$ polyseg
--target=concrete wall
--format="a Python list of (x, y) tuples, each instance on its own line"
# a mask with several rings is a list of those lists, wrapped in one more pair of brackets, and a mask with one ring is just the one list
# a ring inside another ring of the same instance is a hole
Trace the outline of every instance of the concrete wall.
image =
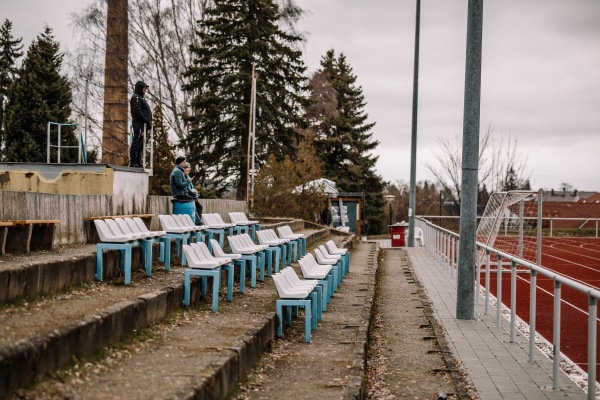
[(61, 194), (84, 194), (88, 195), (99, 194), (131, 195), (148, 194), (149, 184), (149, 176), (144, 170), (105, 164), (56, 164), (34, 163), (0, 163), (0, 190), (18, 192), (31, 192)]
[[(172, 208), (169, 196), (125, 195), (92, 195), (70, 194), (57, 194), (26, 192), (0, 191), (0, 220), (30, 219), (60, 219), (61, 223), (57, 227), (54, 240), (54, 245), (87, 243), (90, 227), (87, 217), (134, 214), (171, 214)], [(220, 213), (227, 222), (229, 211), (246, 212), (246, 203), (241, 201), (214, 199), (201, 199), (205, 213)], [(158, 218), (153, 218), (150, 229), (159, 230)]]

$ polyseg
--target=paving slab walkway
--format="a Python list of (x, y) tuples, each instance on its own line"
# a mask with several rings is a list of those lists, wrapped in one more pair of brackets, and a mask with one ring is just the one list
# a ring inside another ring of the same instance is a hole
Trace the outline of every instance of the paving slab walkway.
[(561, 377), (560, 390), (552, 390), (552, 362), (538, 350), (533, 364), (529, 363), (528, 340), (519, 333), (514, 343), (510, 342), (509, 323), (505, 322), (498, 329), (495, 319), (490, 315), (485, 315), (482, 302), (475, 307), (475, 320), (455, 320), (456, 306), (456, 280), (443, 270), (424, 247), (405, 248), (415, 271), (426, 291), (437, 319), (443, 327), (448, 343), (470, 377), (480, 398), (484, 400), (507, 399), (513, 400), (554, 399), (586, 399), (587, 395), (563, 373)]

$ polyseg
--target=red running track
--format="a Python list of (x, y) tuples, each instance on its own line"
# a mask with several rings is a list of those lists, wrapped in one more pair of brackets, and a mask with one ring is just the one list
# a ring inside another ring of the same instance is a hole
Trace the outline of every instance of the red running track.
[[(594, 238), (544, 238), (542, 248), (542, 267), (568, 277), (576, 281), (600, 290), (600, 239)], [(588, 312), (588, 296), (561, 284), (561, 322), (560, 331), (561, 351), (581, 368), (587, 372)], [(536, 331), (549, 341), (553, 343), (553, 318), (554, 284), (551, 279), (538, 274), (536, 294), (537, 302)], [(517, 273), (517, 315), (526, 322), (530, 321), (529, 308), (530, 292), (529, 273)], [(504, 266), (502, 277), (502, 303), (510, 308), (510, 282), (511, 278), (510, 267)], [(497, 297), (497, 273), (492, 271), (490, 282), (490, 292)], [(597, 361), (600, 361), (600, 341), (597, 336)], [(485, 272), (480, 275), (482, 285), (485, 285)], [(491, 269), (495, 270), (496, 259), (492, 258)], [(600, 320), (597, 318), (597, 329), (600, 338)], [(600, 380), (600, 368), (597, 368), (596, 380)], [(481, 271), (486, 271), (484, 265)]]

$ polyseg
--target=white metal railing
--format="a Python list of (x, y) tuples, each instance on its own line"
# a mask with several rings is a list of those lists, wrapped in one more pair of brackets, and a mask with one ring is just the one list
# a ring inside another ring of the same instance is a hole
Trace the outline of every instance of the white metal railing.
[[(495, 254), (497, 258), (497, 287), (496, 324), (500, 328), (502, 317), (501, 313), (502, 305), (502, 266), (504, 261), (510, 262), (511, 284), (510, 315), (510, 341), (515, 342), (517, 318), (516, 310), (517, 298), (517, 266), (526, 268), (530, 276), (530, 299), (529, 308), (530, 312), (529, 333), (529, 362), (534, 364), (536, 330), (536, 300), (537, 276), (540, 275), (552, 279), (554, 284), (553, 325), (553, 389), (560, 390), (560, 361), (561, 357), (560, 340), (561, 315), (560, 311), (562, 286), (567, 286), (587, 296), (588, 300), (588, 335), (587, 352), (588, 374), (587, 385), (588, 399), (595, 399), (596, 387), (597, 313), (598, 301), (600, 297), (600, 291), (590, 286), (586, 285), (530, 262), (477, 242), (478, 250), (485, 252), (485, 287), (480, 286), (480, 268), (476, 266), (476, 272), (475, 282), (477, 294), (483, 289), (485, 302), (485, 314), (489, 316), (490, 292), (490, 277), (492, 272), (490, 266), (490, 254)], [(426, 247), (438, 263), (453, 277), (458, 266), (459, 235), (453, 232), (435, 225), (421, 217), (416, 217), (416, 225), (424, 231)], [(477, 305), (480, 295), (475, 295)]]
[[(76, 135), (78, 140), (78, 145), (62, 145), (61, 135), (62, 127), (79, 127), (79, 124), (69, 124), (65, 123), (47, 122), (47, 163), (51, 163), (51, 148), (57, 148), (57, 163), (61, 163), (61, 149), (68, 148), (76, 148), (78, 151), (78, 163), (82, 163), (82, 158), (84, 159), (84, 163), (87, 163), (87, 155), (85, 151), (85, 144), (82, 139), (81, 135)], [(51, 126), (58, 126), (57, 139), (57, 145), (52, 144), (51, 139)]]
[[(580, 221), (583, 223), (576, 229), (582, 230), (588, 227), (592, 227), (587, 229), (594, 229), (594, 237), (600, 237), (600, 218), (582, 217), (577, 218), (557, 217), (541, 217), (542, 222), (548, 222), (548, 228), (544, 228), (548, 237), (554, 237), (554, 222), (563, 221)], [(450, 216), (428, 215), (418, 217), (427, 220), (439, 221), (446, 220), (459, 220), (461, 216)], [(523, 220), (537, 220), (537, 217), (523, 217)], [(477, 219), (478, 221), (482, 218), (478, 215)]]

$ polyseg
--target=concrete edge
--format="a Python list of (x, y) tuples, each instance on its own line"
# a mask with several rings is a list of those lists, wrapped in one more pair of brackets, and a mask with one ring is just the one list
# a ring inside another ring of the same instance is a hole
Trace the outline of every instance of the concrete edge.
[[(22, 298), (28, 298), (55, 293), (80, 284), (89, 283), (95, 281), (96, 261), (96, 253), (95, 249), (86, 255), (74, 256), (65, 256), (50, 262), (36, 261), (27, 262), (17, 267), (0, 271), (0, 304)], [(103, 280), (116, 278), (122, 275), (119, 266), (119, 250), (109, 250), (104, 253)], [(137, 266), (140, 262), (141, 252), (139, 247), (134, 247), (132, 253), (132, 266)], [(158, 263), (158, 244), (155, 244), (153, 250), (153, 263)]]
[[(362, 317), (355, 340), (354, 351), (352, 363), (349, 373), (349, 377), (343, 392), (342, 400), (361, 400), (367, 398), (366, 383), (366, 376), (368, 352), (369, 341), (372, 311), (375, 291), (376, 276), (379, 265), (378, 263), (379, 247), (377, 244), (375, 250), (370, 253), (368, 263), (374, 263), (369, 270), (370, 274), (368, 282), (366, 296), (367, 300), (362, 311)], [(353, 242), (353, 238), (349, 238), (349, 242)]]
[[(161, 320), (170, 313), (183, 307), (183, 283), (144, 294), (135, 299), (123, 301), (70, 323), (52, 332), (35, 336), (0, 348), (0, 399), (14, 391), (27, 386), (51, 371), (71, 365), (76, 358), (89, 355), (129, 336), (135, 330), (142, 329)], [(269, 343), (275, 338), (275, 312), (273, 312), (262, 327), (253, 332), (248, 332), (247, 337), (241, 341), (236, 352), (225, 358), (211, 376), (203, 381), (189, 398), (198, 399), (225, 398), (243, 376), (248, 373)], [(95, 270), (95, 252), (91, 256), (58, 261), (60, 268), (75, 268), (81, 260), (92, 259)], [(199, 302), (200, 280), (192, 280), (191, 293), (192, 303)], [(330, 235), (327, 228), (308, 236), (308, 243), (314, 243)], [(118, 270), (118, 251), (105, 253), (106, 262)], [(28, 268), (37, 275), (50, 271), (37, 263)], [(345, 244), (352, 246), (353, 234)]]
[[(52, 332), (35, 336), (29, 339), (17, 342), (0, 349), (0, 398), (7, 394), (30, 384), (50, 371), (71, 365), (75, 358), (92, 354), (107, 346), (125, 338), (135, 330), (139, 330), (159, 321), (174, 310), (183, 307), (183, 283), (175, 287), (167, 287), (144, 295), (132, 300), (126, 300), (110, 306), (98, 312), (86, 316)], [(192, 294), (197, 293), (200, 289), (200, 280), (195, 280), (192, 284)], [(193, 300), (199, 297), (193, 294)]]
[(207, 376), (194, 388), (193, 392), (185, 397), (186, 399), (205, 400), (223, 399), (227, 397), (241, 380), (246, 377), (267, 347), (275, 338), (275, 323), (276, 315), (274, 311), (272, 314), (267, 316), (262, 326), (248, 332), (238, 340), (238, 343), (231, 347), (219, 362), (211, 364), (212, 372)]
[[(19, 299), (28, 298), (55, 293), (77, 285), (94, 282), (96, 269), (96, 250), (92, 249), (87, 255), (61, 257), (50, 262), (45, 262), (36, 260), (25, 262), (17, 267), (0, 270), (0, 304)], [(109, 250), (104, 252), (103, 280), (108, 280), (123, 277), (119, 267), (119, 250)], [(308, 245), (317, 242), (330, 235), (330, 229), (322, 227), (307, 238)], [(140, 248), (137, 246), (132, 249), (132, 266), (140, 265), (141, 253)], [(153, 245), (153, 264), (158, 263), (158, 244)], [(277, 224), (273, 226), (291, 224), (297, 229), (301, 228), (293, 224), (301, 220), (295, 220), (291, 222)], [(172, 242), (171, 255), (175, 254), (175, 246)], [(354, 234), (348, 237), (353, 238)]]

